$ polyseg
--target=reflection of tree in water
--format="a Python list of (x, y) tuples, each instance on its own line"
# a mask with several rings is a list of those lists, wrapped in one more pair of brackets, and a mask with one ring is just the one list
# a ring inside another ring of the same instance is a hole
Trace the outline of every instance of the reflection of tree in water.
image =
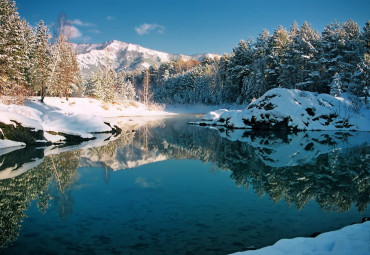
[(319, 156), (314, 164), (308, 164), (300, 166), (285, 167), (273, 168), (263, 164), (259, 164), (258, 168), (250, 167), (250, 164), (246, 162), (243, 168), (234, 168), (231, 178), (239, 185), (247, 187), (252, 184), (257, 194), (261, 196), (267, 193), (275, 203), (283, 199), (290, 205), (295, 204), (298, 209), (302, 208), (310, 201), (315, 198), (322, 209), (328, 211), (348, 211), (354, 203), (359, 211), (364, 211), (369, 203), (370, 185), (368, 177), (369, 173), (369, 162), (364, 160), (369, 152), (369, 147), (365, 146), (361, 148), (351, 149), (344, 153), (337, 151)]
[[(361, 146), (345, 149), (333, 149), (324, 152), (315, 159), (301, 165), (274, 167), (268, 165), (257, 154), (258, 148), (251, 146), (248, 142), (232, 141), (220, 137), (217, 131), (191, 126), (177, 128), (173, 125), (169, 125), (165, 132), (155, 128), (151, 130), (153, 139), (149, 144), (158, 144), (156, 140), (168, 143), (166, 151), (174, 158), (183, 158), (169, 148), (183, 148), (182, 153), (186, 152), (187, 158), (195, 158), (216, 164), (219, 168), (232, 171), (231, 177), (238, 186), (243, 186), (247, 189), (251, 186), (260, 197), (267, 193), (275, 203), (283, 199), (290, 205), (294, 204), (299, 209), (303, 208), (309, 201), (315, 199), (323, 210), (330, 211), (348, 211), (353, 204), (361, 211), (365, 210), (370, 202), (370, 181), (368, 177), (370, 173), (370, 161), (368, 157), (370, 153), (370, 146), (366, 143)], [(265, 155), (268, 155), (268, 149), (261, 146), (264, 150)], [(282, 137), (282, 143), (290, 140)], [(261, 139), (264, 143), (267, 139)], [(343, 139), (347, 138), (343, 134)]]
[(37, 207), (44, 213), (49, 206), (50, 200), (54, 199), (55, 204), (59, 209), (61, 215), (64, 216), (71, 210), (71, 197), (67, 190), (74, 180), (79, 162), (79, 157), (78, 152), (72, 151), (46, 157), (42, 163), (33, 169), (25, 173), (14, 178), (2, 180), (0, 182), (0, 204), (1, 208), (0, 213), (0, 247), (4, 247), (16, 239), (22, 222), (26, 216), (25, 212), (30, 205), (31, 201), (38, 200)]
[[(271, 134), (262, 134), (253, 133), (253, 144), (249, 142), (233, 141), (220, 137), (218, 131), (209, 129), (183, 125), (182, 121), (174, 118), (135, 129), (131, 127), (123, 128), (121, 136), (104, 146), (63, 153), (45, 157), (43, 163), (37, 167), (17, 177), (0, 181), (0, 246), (4, 246), (8, 243), (16, 239), (22, 221), (25, 216), (24, 212), (32, 200), (37, 200), (37, 206), (44, 213), (50, 205), (52, 199), (63, 218), (72, 210), (72, 199), (69, 189), (75, 180), (78, 166), (98, 166), (116, 170), (130, 167), (128, 163), (138, 161), (148, 163), (158, 158), (191, 159), (198, 159), (204, 162), (209, 162), (221, 169), (232, 171), (231, 177), (238, 186), (243, 186), (247, 189), (251, 186), (260, 197), (267, 193), (273, 201), (277, 202), (283, 199), (290, 205), (294, 204), (299, 209), (303, 208), (311, 199), (316, 199), (321, 208), (328, 211), (347, 211), (353, 204), (361, 211), (365, 210), (370, 201), (370, 181), (369, 177), (370, 165), (369, 160), (370, 148), (367, 144), (342, 150), (333, 149), (326, 151), (307, 163), (302, 161), (300, 165), (274, 167), (268, 164), (269, 156), (273, 151), (266, 146), (266, 141), (273, 142), (279, 147), (279, 140), (289, 145), (294, 140), (294, 135), (287, 139), (280, 137), (272, 139)], [(305, 146), (305, 150), (313, 148)]]

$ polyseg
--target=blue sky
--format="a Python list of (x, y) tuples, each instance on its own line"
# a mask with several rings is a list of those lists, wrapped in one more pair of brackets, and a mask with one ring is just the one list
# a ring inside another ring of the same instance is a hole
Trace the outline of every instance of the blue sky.
[(138, 44), (145, 47), (171, 53), (195, 54), (208, 52), (221, 54), (231, 52), (241, 39), (247, 40), (251, 36), (255, 39), (264, 27), (272, 33), (280, 24), (289, 29), (293, 21), (297, 21), (300, 26), (304, 21), (308, 21), (317, 31), (322, 32), (325, 26), (335, 20), (342, 22), (352, 18), (363, 28), (367, 20), (370, 20), (370, 0), (307, 0), (303, 1), (277, 0), (179, 0), (42, 0), (15, 0), (21, 17), (25, 18), (31, 25), (35, 25), (42, 19), (48, 26), (57, 22), (59, 13), (64, 12), (73, 25), (74, 38), (70, 40), (76, 42), (99, 43), (112, 40), (118, 40)]

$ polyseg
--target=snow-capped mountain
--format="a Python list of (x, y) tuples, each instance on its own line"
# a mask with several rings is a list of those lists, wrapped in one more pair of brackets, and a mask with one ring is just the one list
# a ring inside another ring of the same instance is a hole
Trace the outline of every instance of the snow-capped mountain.
[(128, 71), (142, 70), (150, 66), (154, 66), (158, 67), (162, 63), (180, 59), (181, 58), (185, 60), (194, 59), (200, 60), (207, 56), (213, 58), (219, 55), (211, 54), (199, 54), (190, 56), (181, 54), (171, 54), (145, 48), (134, 44), (114, 40), (99, 44), (71, 44), (76, 54), (83, 76), (87, 79), (91, 72), (95, 72), (100, 68), (104, 68), (111, 65), (117, 72), (125, 70)]

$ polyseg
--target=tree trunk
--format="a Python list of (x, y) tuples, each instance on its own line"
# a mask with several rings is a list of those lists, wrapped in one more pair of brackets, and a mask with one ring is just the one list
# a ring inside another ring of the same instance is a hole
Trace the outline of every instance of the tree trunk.
[(40, 98), (41, 103), (44, 103), (45, 93), (46, 93), (45, 90), (46, 92), (46, 87), (42, 87), (41, 92), (41, 100)]
[(66, 101), (70, 100), (69, 99), (69, 94), (68, 89), (65, 89), (65, 93)]

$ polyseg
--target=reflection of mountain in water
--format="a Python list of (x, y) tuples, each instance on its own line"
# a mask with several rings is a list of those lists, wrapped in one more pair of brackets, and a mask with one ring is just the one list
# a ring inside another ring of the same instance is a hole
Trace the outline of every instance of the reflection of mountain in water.
[[(321, 208), (328, 211), (348, 211), (353, 204), (361, 211), (366, 209), (370, 201), (370, 158), (369, 133), (360, 132), (354, 133), (304, 132), (297, 133), (236, 131), (232, 132), (185, 125), (186, 120), (179, 118), (172, 118), (140, 127), (133, 131), (131, 127), (124, 128), (121, 136), (112, 141), (105, 137), (100, 143), (105, 146), (92, 147), (87, 144), (74, 147), (75, 151), (67, 151), (72, 148), (57, 148), (44, 150), (21, 150), (0, 156), (0, 176), (2, 173), (1, 169), (14, 169), (23, 164), (23, 166), (37, 162), (38, 166), (18, 176), (0, 181), (0, 230), (1, 234), (0, 246), (16, 238), (21, 220), (25, 217), (24, 212), (32, 200), (38, 200), (38, 206), (43, 212), (47, 209), (52, 197), (63, 216), (71, 210), (72, 203), (68, 187), (73, 184), (77, 177), (77, 168), (82, 166), (91, 167), (102, 167), (112, 171), (131, 168), (157, 161), (171, 159), (198, 159), (204, 162), (210, 162), (222, 169), (232, 171), (230, 178), (238, 185), (248, 189), (251, 185), (256, 193), (262, 196), (267, 193), (273, 201), (285, 200), (289, 204), (294, 204), (299, 209), (305, 206), (309, 201), (316, 199)], [(24, 162), (18, 162), (21, 157)]]

